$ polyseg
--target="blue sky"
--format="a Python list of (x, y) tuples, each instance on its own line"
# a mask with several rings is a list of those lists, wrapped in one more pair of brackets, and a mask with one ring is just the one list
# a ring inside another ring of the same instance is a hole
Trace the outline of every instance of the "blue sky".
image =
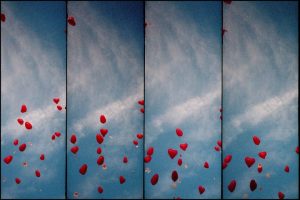
[[(5, 23), (1, 23), (1, 157), (3, 158), (10, 154), (14, 156), (13, 160), (8, 166), (1, 160), (1, 198), (63, 198), (65, 194), (64, 189), (65, 182), (64, 178), (65, 166), (65, 111), (59, 112), (52, 100), (55, 96), (61, 99), (61, 105), (65, 106), (65, 78), (66, 74), (65, 57), (65, 2), (1, 2), (1, 12), (5, 13), (6, 17)], [(20, 126), (16, 121), (19, 117), (30, 121), (34, 128), (30, 131), (25, 130), (24, 126)], [(19, 139), (19, 143), (27, 143), (27, 148), (23, 153), (19, 152), (18, 147), (12, 145), (13, 139)], [(53, 143), (50, 136), (57, 131), (61, 132), (62, 136)], [(28, 111), (24, 114), (19, 113), (22, 103), (27, 105)], [(39, 169), (42, 175), (39, 179), (35, 177), (35, 169)], [(39, 158), (41, 153), (45, 153), (45, 160), (40, 162)], [(16, 177), (20, 178), (22, 182), (19, 186), (15, 182)], [(28, 167), (23, 167), (22, 162), (28, 162)]]
[[(224, 27), (229, 31), (225, 33), (223, 46), (224, 78), (223, 86), (224, 88), (223, 97), (224, 116), (223, 120), (224, 156), (231, 153), (233, 157), (230, 164), (224, 171), (224, 181), (223, 186), (225, 198), (278, 198), (277, 193), (280, 191), (284, 193), (286, 198), (298, 198), (299, 156), (294, 152), (298, 142), (298, 115), (297, 111), (298, 105), (298, 20), (297, 2), (232, 2), (231, 6), (224, 4), (224, 15), (223, 19)], [(254, 157), (257, 161), (249, 170), (246, 166), (244, 160), (246, 156)], [(227, 186), (232, 179), (236, 179), (237, 185), (235, 192), (231, 193), (227, 191)], [(249, 188), (250, 179), (255, 179), (259, 188), (252, 193)], [(261, 138), (261, 144), (257, 147), (252, 141), (253, 134)], [(256, 155), (261, 151), (268, 151), (267, 158), (263, 160)], [(263, 165), (263, 172), (259, 174), (256, 167), (259, 162)], [(290, 173), (284, 173), (285, 164), (290, 166)]]
[[(138, 133), (143, 133), (143, 114), (139, 111), (140, 107), (136, 101), (143, 99), (144, 77), (144, 70), (143, 61), (144, 55), (143, 48), (144, 40), (143, 31), (144, 27), (143, 14), (143, 2), (68, 2), (68, 13), (76, 18), (76, 26), (68, 28), (68, 137), (74, 132), (77, 136), (80, 149), (76, 157), (68, 151), (68, 198), (73, 198), (74, 192), (79, 192), (79, 198), (142, 198), (143, 182), (143, 145), (141, 140), (137, 149), (132, 142)], [(101, 145), (107, 167), (106, 171), (96, 164), (97, 157), (96, 150)], [(108, 128), (108, 133), (105, 137), (105, 141), (100, 145), (96, 141), (95, 136), (101, 128)], [(82, 163), (87, 163), (89, 167), (86, 176), (80, 175), (78, 171)], [(100, 124), (99, 117), (102, 113), (106, 116), (108, 122), (104, 125)], [(121, 186), (118, 178), (122, 175), (126, 178), (126, 182)], [(100, 195), (97, 190), (98, 186), (102, 186), (105, 191)], [(128, 164), (122, 164), (123, 156), (128, 156)], [(72, 145), (68, 141), (68, 150)]]
[[(145, 198), (172, 198), (176, 197), (187, 198), (220, 198), (221, 190), (220, 152), (215, 152), (214, 147), (220, 138), (221, 127), (219, 111), (221, 104), (221, 2), (146, 2), (146, 20), (147, 24), (145, 43), (146, 47), (145, 62), (146, 77), (145, 82), (145, 119), (146, 149), (151, 146), (155, 147), (151, 162), (145, 165), (151, 172), (145, 174)], [(179, 181), (174, 188), (170, 177), (173, 170), (177, 170), (179, 175)], [(168, 148), (175, 148), (179, 152), (176, 158), (171, 160), (167, 152)], [(159, 174), (159, 181), (155, 186), (151, 186), (150, 179), (155, 173)], [(179, 149), (179, 144), (185, 142), (189, 145), (185, 153)], [(180, 139), (175, 132), (175, 128), (181, 128), (185, 134)], [(205, 194), (199, 195), (198, 185), (203, 185), (206, 189)], [(183, 163), (181, 167), (176, 164), (180, 154), (182, 154)], [(210, 163), (210, 169), (204, 169), (202, 165), (206, 160)]]

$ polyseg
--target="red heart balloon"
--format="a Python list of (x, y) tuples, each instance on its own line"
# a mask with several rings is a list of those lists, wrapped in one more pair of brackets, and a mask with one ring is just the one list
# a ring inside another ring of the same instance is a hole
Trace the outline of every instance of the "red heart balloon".
[(24, 143), (19, 146), (19, 149), (22, 153), (26, 148), (26, 144)]
[(151, 183), (152, 185), (156, 185), (159, 179), (159, 175), (158, 174), (154, 174), (151, 179)]
[(245, 162), (249, 169), (255, 162), (255, 159), (250, 157), (245, 157)]
[(56, 132), (54, 133), (56, 137), (60, 137), (61, 135), (61, 133), (60, 132)]
[(101, 193), (103, 193), (103, 189), (100, 185), (98, 188), (98, 192)]
[(145, 155), (144, 161), (145, 163), (149, 163), (151, 161), (152, 157), (148, 155), (146, 157)]
[(25, 125), (26, 129), (30, 130), (31, 128), (32, 130), (32, 124), (29, 122), (25, 122)]
[(139, 133), (136, 135), (138, 139), (142, 139), (143, 138), (143, 134)]
[(215, 146), (214, 148), (218, 153), (220, 151), (220, 147), (219, 146)]
[(9, 155), (3, 159), (6, 164), (8, 164), (13, 160), (13, 156), (11, 155)]
[(138, 141), (137, 140), (133, 140), (133, 143), (136, 147), (138, 145)]
[(18, 118), (17, 120), (20, 125), (23, 125), (24, 121), (22, 118)]
[(200, 194), (203, 194), (205, 192), (205, 188), (204, 187), (200, 185), (198, 188)]
[(176, 182), (178, 179), (178, 174), (176, 170), (172, 171), (171, 177), (174, 182)]
[(21, 107), (21, 113), (25, 113), (27, 110), (27, 108), (25, 104), (24, 103)]
[(78, 152), (79, 148), (78, 146), (74, 146), (70, 149), (73, 154), (76, 154)]
[(104, 138), (107, 133), (108, 133), (108, 129), (106, 129), (102, 128), (101, 130), (100, 128), (100, 133), (101, 133)]
[(253, 191), (257, 188), (257, 184), (255, 180), (253, 178), (250, 182), (250, 190)]
[(147, 155), (151, 156), (154, 152), (154, 148), (153, 147), (149, 147), (147, 151)]
[(179, 166), (183, 165), (182, 164), (182, 160), (183, 159), (179, 158), (177, 163), (178, 163)]
[(1, 21), (4, 22), (5, 22), (6, 18), (6, 17), (2, 12), (1, 15)]
[(35, 173), (36, 177), (40, 177), (41, 175), (40, 171), (38, 170), (36, 170)]
[(180, 148), (184, 151), (186, 151), (186, 150), (188, 146), (188, 144), (186, 143), (182, 143), (184, 144), (180, 144)]
[(120, 184), (121, 184), (125, 183), (126, 179), (122, 176), (120, 176), (119, 179)]
[(62, 110), (62, 106), (61, 105), (57, 105), (57, 108), (60, 112)]
[(233, 192), (235, 189), (236, 185), (236, 181), (234, 180), (232, 180), (228, 186), (228, 190), (231, 192)]
[(44, 154), (41, 154), (40, 156), (40, 160), (44, 160), (45, 158)]
[(53, 98), (53, 102), (56, 104), (58, 104), (60, 100), (59, 98)]
[(296, 153), (299, 154), (299, 146), (297, 146), (295, 150)]
[(260, 143), (260, 140), (257, 136), (253, 136), (253, 142), (257, 145), (261, 144)]
[(181, 137), (182, 135), (183, 137), (183, 132), (180, 128), (176, 128), (176, 132), (177, 136)]
[(102, 124), (106, 123), (106, 117), (104, 115), (100, 115), (100, 121)]
[(278, 192), (278, 198), (280, 199), (284, 199), (285, 196), (284, 193), (280, 192)]
[(101, 147), (98, 147), (97, 150), (97, 154), (101, 154), (102, 150)]
[(80, 174), (85, 175), (85, 173), (86, 173), (88, 168), (87, 164), (83, 164), (80, 168), (79, 170)]
[(284, 169), (285, 172), (289, 173), (289, 166), (287, 164)]
[(18, 139), (15, 139), (13, 142), (13, 143), (16, 147), (18, 144)]
[(18, 178), (15, 179), (16, 184), (20, 184), (21, 182), (22, 181)]
[(72, 134), (70, 140), (71, 143), (75, 144), (77, 140), (77, 139), (75, 134)]
[(142, 113), (144, 113), (144, 108), (141, 108), (140, 111)]
[(173, 149), (169, 148), (171, 149), (168, 149), (168, 153), (172, 160), (177, 154), (177, 150)]
[(69, 16), (67, 20), (67, 21), (71, 26), (75, 26), (76, 25), (75, 18), (73, 16)]
[(258, 172), (261, 173), (263, 169), (262, 164), (259, 163), (257, 169)]
[(209, 163), (207, 162), (204, 163), (204, 168), (209, 168)]
[(267, 152), (259, 152), (258, 156), (259, 154), (259, 158), (260, 157), (263, 159), (265, 159), (266, 155), (267, 157)]
[(140, 100), (139, 99), (138, 104), (143, 105), (144, 105), (144, 100)]
[(128, 163), (128, 159), (125, 155), (123, 158), (123, 163)]
[(97, 158), (97, 163), (98, 165), (102, 165), (104, 162), (104, 156), (99, 156), (98, 160)]
[(102, 143), (104, 140), (105, 139), (101, 136), (103, 135), (97, 134), (96, 135), (96, 139), (99, 144), (103, 144)]
[(228, 164), (230, 163), (232, 159), (232, 155), (228, 155), (224, 158), (224, 162)]

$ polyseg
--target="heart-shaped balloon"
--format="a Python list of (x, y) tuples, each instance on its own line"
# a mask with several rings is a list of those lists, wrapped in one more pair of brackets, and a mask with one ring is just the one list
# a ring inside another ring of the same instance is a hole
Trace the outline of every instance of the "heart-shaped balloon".
[(204, 168), (209, 168), (209, 163), (207, 162), (204, 163)]
[(186, 151), (186, 150), (188, 146), (188, 144), (186, 143), (182, 143), (184, 144), (180, 144), (180, 148), (184, 151)]
[(104, 162), (104, 156), (99, 156), (98, 160), (97, 158), (97, 163), (98, 165), (102, 165)]
[(176, 170), (172, 171), (171, 177), (174, 182), (176, 182), (178, 179), (178, 174)]
[(83, 164), (80, 168), (79, 170), (80, 174), (85, 175), (87, 171), (88, 167), (87, 164)]
[(224, 158), (224, 162), (228, 164), (228, 162), (229, 164), (232, 159), (232, 155), (228, 155)]
[(102, 151), (101, 147), (98, 147), (97, 150), (97, 154), (101, 154), (102, 152)]
[(142, 139), (143, 138), (143, 134), (139, 133), (136, 135), (138, 139)]
[(203, 194), (205, 192), (205, 188), (203, 186), (199, 186), (198, 189), (200, 194)]
[(152, 185), (156, 185), (159, 179), (159, 175), (158, 174), (154, 174), (151, 179), (151, 183)]
[(253, 136), (253, 142), (257, 145), (261, 144), (260, 143), (260, 140), (257, 136)]
[(278, 198), (280, 199), (284, 199), (285, 196), (284, 193), (280, 192), (278, 192)]
[(102, 124), (106, 123), (106, 117), (104, 115), (100, 115), (100, 121)]
[(289, 166), (287, 164), (284, 169), (285, 172), (289, 173), (290, 169), (289, 171)]
[(78, 152), (79, 148), (78, 146), (74, 146), (70, 149), (73, 154), (76, 154)]
[(25, 113), (27, 110), (27, 108), (25, 104), (24, 103), (21, 107), (21, 113)]
[(123, 158), (123, 163), (128, 163), (128, 159), (125, 155)]
[(153, 147), (149, 147), (147, 151), (147, 155), (151, 156), (154, 152), (154, 148)]
[(169, 150), (168, 148), (168, 153), (172, 160), (175, 156), (176, 158), (177, 152), (177, 150), (170, 148)]
[(31, 128), (32, 130), (32, 124), (29, 122), (25, 122), (25, 125), (26, 129), (30, 130)]
[(102, 143), (104, 140), (105, 139), (101, 136), (103, 135), (97, 134), (96, 135), (96, 139), (99, 144), (103, 144)]
[(122, 176), (120, 176), (119, 179), (120, 184), (121, 184), (125, 183), (126, 179)]
[(19, 149), (22, 153), (26, 148), (26, 144), (24, 143), (19, 146)]
[(263, 169), (262, 164), (259, 163), (257, 169), (258, 172), (261, 173)]
[(245, 157), (245, 162), (249, 169), (255, 162), (255, 159), (250, 157)]
[(104, 138), (107, 133), (108, 133), (108, 129), (102, 128), (101, 130), (100, 128), (100, 133), (101, 133)]
[(59, 98), (53, 98), (53, 102), (56, 104), (58, 104), (60, 100)]
[(176, 128), (176, 133), (178, 137), (179, 137), (183, 136), (183, 132), (180, 128)]
[(70, 140), (71, 143), (75, 144), (77, 140), (77, 139), (75, 134), (72, 134)]
[(22, 118), (18, 118), (17, 120), (20, 125), (23, 125), (24, 121)]
[(101, 193), (103, 193), (103, 189), (100, 185), (98, 188), (98, 192)]
[(228, 188), (228, 189), (231, 193), (232, 192), (235, 190), (236, 186), (236, 182), (237, 181), (233, 180), (229, 183)]
[(8, 164), (13, 160), (13, 156), (11, 155), (9, 155), (3, 159), (6, 164)]
[(152, 157), (148, 155), (146, 157), (145, 155), (144, 161), (145, 163), (149, 163), (151, 161)]
[(40, 177), (41, 175), (40, 171), (38, 170), (36, 170), (35, 173), (36, 177)]
[(267, 157), (267, 152), (260, 152), (258, 153), (259, 157), (262, 157), (260, 158), (265, 159), (266, 155)]
[(253, 191), (257, 188), (257, 184), (255, 180), (253, 178), (250, 182), (250, 190)]
[(43, 154), (40, 155), (40, 160), (44, 160), (45, 159), (45, 155)]

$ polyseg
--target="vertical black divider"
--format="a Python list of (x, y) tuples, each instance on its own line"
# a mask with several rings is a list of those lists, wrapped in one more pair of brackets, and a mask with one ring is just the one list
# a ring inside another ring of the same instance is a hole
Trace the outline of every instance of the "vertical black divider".
[[(144, 116), (143, 125), (143, 136), (144, 134), (143, 141), (143, 157), (141, 158), (144, 158), (145, 152), (145, 146), (146, 138), (145, 140), (146, 135), (145, 126), (145, 118), (146, 108), (145, 87), (145, 56), (145, 43), (146, 35), (145, 37), (146, 32), (145, 21), (145, 13), (146, 1), (144, 1), (143, 4), (144, 4), (143, 8), (144, 20), (143, 18), (144, 34), (144, 113), (143, 118)], [(143, 181), (143, 199), (145, 199), (145, 164), (144, 159), (142, 159), (143, 165), (143, 173), (142, 171), (143, 177), (142, 176)]]
[(223, 115), (224, 111), (223, 104), (223, 1), (221, 1), (221, 27), (221, 47), (221, 107), (222, 111), (221, 114), (222, 118), (221, 123), (221, 140), (222, 144), (221, 151), (221, 199), (223, 199), (223, 167), (222, 169), (223, 163), (223, 147), (224, 149), (223, 140), (223, 119), (224, 119)]
[(67, 156), (67, 140), (68, 136), (67, 131), (67, 104), (68, 106), (67, 99), (68, 98), (67, 91), (67, 78), (68, 70), (67, 66), (68, 52), (68, 26), (67, 22), (68, 16), (68, 2), (67, 0), (65, 1), (66, 11), (65, 28), (66, 28), (65, 41), (66, 61), (66, 96), (66, 118), (65, 123), (66, 121), (65, 130), (65, 198), (68, 199), (68, 194), (67, 190), (68, 186), (68, 170), (67, 163), (68, 165)]

